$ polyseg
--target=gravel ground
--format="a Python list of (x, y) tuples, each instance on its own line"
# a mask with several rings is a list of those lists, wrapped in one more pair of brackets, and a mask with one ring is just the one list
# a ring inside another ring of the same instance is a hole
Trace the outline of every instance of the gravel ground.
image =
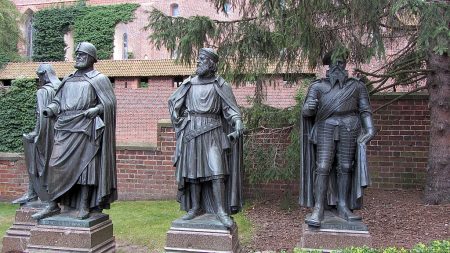
[[(363, 218), (363, 222), (368, 225), (369, 231), (372, 236), (373, 248), (384, 248), (392, 246), (410, 248), (420, 242), (426, 243), (433, 240), (450, 239), (450, 204), (444, 205), (424, 205), (421, 201), (422, 191), (414, 190), (404, 190), (388, 191), (376, 189), (368, 189), (365, 194), (363, 210), (357, 211)], [(250, 244), (245, 246), (245, 252), (291, 250), (299, 243), (302, 233), (301, 229), (306, 214), (311, 211), (307, 208), (299, 208), (294, 198), (289, 199), (283, 198), (258, 200), (253, 202), (252, 207), (245, 212), (254, 225), (254, 235)]]

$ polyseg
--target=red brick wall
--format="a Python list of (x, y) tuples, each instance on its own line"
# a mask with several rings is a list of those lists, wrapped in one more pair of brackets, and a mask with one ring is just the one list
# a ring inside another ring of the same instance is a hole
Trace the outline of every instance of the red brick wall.
[[(407, 99), (401, 100), (374, 114), (375, 124), (379, 131), (376, 137), (369, 145), (369, 165), (373, 183), (372, 187), (387, 189), (400, 188), (423, 188), (428, 153), (429, 115), (426, 96), (418, 96), (411, 96)], [(174, 148), (174, 132), (167, 121), (159, 124), (155, 131), (158, 141), (154, 147), (119, 146), (117, 154), (119, 199), (163, 199), (174, 198), (176, 193), (176, 186), (171, 159)], [(27, 186), (27, 178), (22, 158), (4, 158), (0, 157), (0, 200), (11, 200), (24, 192)], [(298, 183), (296, 179), (289, 181), (278, 181), (255, 185), (246, 185), (245, 192), (251, 196), (261, 196), (269, 194), (275, 194), (281, 197), (283, 193), (288, 193), (298, 196)], [(258, 136), (260, 142), (268, 145), (273, 144), (288, 145), (288, 135), (283, 131), (278, 135), (263, 133)], [(373, 97), (372, 102), (374, 109), (386, 102), (389, 96)]]
[(27, 188), (28, 178), (24, 161), (23, 155), (16, 154), (0, 153), (0, 201), (11, 200), (15, 198), (20, 196)]

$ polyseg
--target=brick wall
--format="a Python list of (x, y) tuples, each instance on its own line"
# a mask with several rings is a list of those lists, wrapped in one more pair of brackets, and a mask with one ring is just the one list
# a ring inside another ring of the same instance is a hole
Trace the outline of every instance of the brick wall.
[[(373, 183), (372, 187), (385, 189), (404, 188), (423, 188), (428, 154), (429, 116), (426, 95), (415, 95), (398, 101), (384, 109), (377, 111), (374, 115), (375, 124), (379, 131), (376, 137), (369, 145), (369, 168)], [(158, 199), (165, 199), (174, 198), (176, 193), (176, 186), (171, 159), (174, 148), (174, 132), (167, 120), (160, 121), (155, 130), (157, 137), (156, 145), (152, 147), (118, 146), (117, 157), (119, 198), (123, 200)], [(0, 159), (0, 200), (11, 200), (24, 192), (27, 186), (27, 178), (22, 156), (8, 156), (2, 155)], [(281, 196), (286, 193), (298, 196), (298, 180), (278, 181), (268, 183), (253, 185), (246, 184), (245, 193), (249, 196), (255, 197), (270, 194)], [(263, 132), (257, 136), (259, 142), (268, 145), (274, 144), (285, 146), (288, 142), (288, 136), (284, 130), (278, 134)], [(373, 107), (377, 108), (389, 100), (389, 96), (377, 96), (372, 98)]]

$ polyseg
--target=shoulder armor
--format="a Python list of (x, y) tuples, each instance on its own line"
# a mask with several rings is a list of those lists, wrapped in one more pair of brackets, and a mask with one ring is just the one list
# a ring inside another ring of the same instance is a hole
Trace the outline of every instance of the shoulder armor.
[(320, 91), (326, 93), (330, 91), (332, 87), (331, 88), (331, 84), (328, 79), (324, 78), (320, 78), (322, 79), (317, 79), (312, 82), (310, 86), (310, 89), (315, 89)]

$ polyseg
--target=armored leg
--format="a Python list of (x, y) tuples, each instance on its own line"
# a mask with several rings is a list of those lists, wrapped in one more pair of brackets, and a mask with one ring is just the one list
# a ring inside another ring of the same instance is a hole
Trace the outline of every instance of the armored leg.
[(340, 130), (340, 140), (337, 146), (338, 170), (337, 187), (338, 185), (338, 201), (337, 206), (338, 216), (349, 221), (354, 220), (359, 220), (362, 218), (355, 214), (349, 209), (348, 205), (350, 200), (351, 180), (351, 176), (353, 172), (354, 160), (356, 149), (356, 140), (359, 130), (359, 129), (351, 131), (346, 130), (342, 127)]
[(82, 185), (81, 188), (81, 194), (80, 205), (77, 216), (78, 219), (85, 219), (89, 217), (89, 204), (90, 186), (86, 185)]
[(314, 205), (313, 211), (311, 215), (305, 219), (306, 224), (313, 226), (320, 227), (322, 221), (324, 216), (324, 212), (326, 196), (327, 192), (328, 180), (328, 175), (321, 175), (317, 174), (316, 177), (315, 182), (314, 189), (315, 207)]
[(225, 192), (225, 184), (223, 179), (217, 179), (212, 181), (213, 190), (214, 198), (217, 206), (217, 216), (218, 218), (224, 226), (229, 228), (233, 225), (233, 221), (230, 217), (226, 212), (224, 208)]
[(196, 183), (189, 183), (189, 188), (191, 200), (192, 205), (190, 210), (183, 216), (182, 217), (183, 220), (190, 220), (198, 216), (202, 213), (202, 211), (200, 207), (200, 199), (201, 189), (201, 185)]

